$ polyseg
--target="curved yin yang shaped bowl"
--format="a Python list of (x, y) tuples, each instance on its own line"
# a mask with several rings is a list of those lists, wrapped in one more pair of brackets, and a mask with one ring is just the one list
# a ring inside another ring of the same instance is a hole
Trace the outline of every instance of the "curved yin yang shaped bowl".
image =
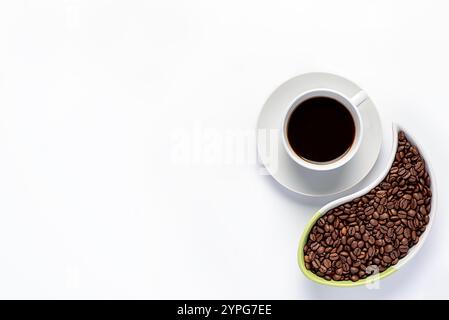
[[(429, 164), (429, 160), (426, 156), (423, 149), (411, 135), (397, 124), (393, 124), (393, 139), (392, 150), (388, 160), (387, 166), (380, 176), (367, 187), (351, 195), (332, 201), (321, 208), (311, 219), (305, 229), (301, 237), (298, 250), (298, 263), (301, 270), (307, 278), (315, 282), (326, 285), (341, 287), (348, 287), (368, 284), (386, 277), (399, 270), (404, 265), (412, 259), (421, 248), (431, 228), (436, 210), (437, 195), (436, 190), (435, 177)], [(315, 274), (305, 267), (304, 254), (304, 247), (306, 244), (310, 233), (313, 227), (320, 217), (324, 215), (330, 210), (355, 199), (361, 197), (369, 192), (382, 182), (389, 172), (395, 159), (398, 143), (398, 134), (402, 130), (411, 144), (417, 148), (425, 162), (426, 169), (430, 177), (430, 188), (432, 193), (431, 204), (431, 208), (429, 214), (429, 221), (424, 232), (420, 235), (418, 243), (409, 249), (407, 255), (399, 260), (397, 264), (389, 267), (382, 272), (377, 274), (373, 274), (365, 278), (354, 282), (348, 280), (341, 281), (327, 280)]]

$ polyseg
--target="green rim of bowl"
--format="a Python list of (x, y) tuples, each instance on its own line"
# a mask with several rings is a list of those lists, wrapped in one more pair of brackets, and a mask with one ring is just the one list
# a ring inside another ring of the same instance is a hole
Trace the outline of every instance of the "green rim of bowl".
[(317, 283), (330, 286), (341, 287), (351, 287), (363, 285), (367, 285), (372, 284), (394, 273), (398, 269), (393, 266), (376, 275), (373, 275), (361, 280), (355, 282), (349, 281), (343, 281), (327, 280), (323, 278), (318, 276), (312, 272), (306, 269), (304, 259), (304, 253), (303, 249), (306, 242), (309, 234), (316, 221), (323, 215), (319, 210), (310, 220), (302, 234), (299, 244), (297, 256), (298, 262), (299, 267), (305, 276), (309, 279)]

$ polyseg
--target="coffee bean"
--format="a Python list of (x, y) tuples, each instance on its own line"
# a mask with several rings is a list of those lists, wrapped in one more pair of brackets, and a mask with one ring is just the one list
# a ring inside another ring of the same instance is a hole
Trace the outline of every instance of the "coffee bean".
[(356, 275), (352, 275), (350, 278), (351, 281), (355, 282), (359, 280), (359, 277)]
[(355, 267), (351, 267), (350, 269), (350, 273), (353, 274), (357, 274), (359, 271), (359, 269)]
[(342, 279), (342, 276), (337, 274), (335, 274), (332, 276), (333, 280), (338, 281)]
[(410, 238), (411, 236), (411, 232), (410, 228), (405, 228), (404, 231), (404, 235), (406, 238)]
[(304, 247), (304, 262), (306, 269), (329, 281), (355, 281), (366, 278), (371, 272), (366, 271), (367, 266), (376, 266), (380, 273), (399, 262), (419, 240), (430, 219), (432, 190), (430, 188), (430, 177), (427, 172), (424, 161), (416, 147), (411, 145), (404, 133), (399, 132), (398, 146), (395, 158), (388, 174), (380, 184), (366, 194), (327, 212), (320, 218), (310, 232), (307, 242)]
[(426, 207), (425, 206), (421, 206), (419, 210), (420, 213), (424, 215), (428, 214), (427, 213)]
[(414, 216), (415, 218), (416, 212), (416, 211), (412, 209), (410, 209), (407, 214), (408, 214), (408, 216), (413, 218)]
[(403, 210), (400, 210), (398, 213), (398, 217), (402, 219), (405, 219), (407, 216), (407, 212)]
[(392, 251), (390, 254), (390, 256), (392, 260), (396, 259), (399, 255), (400, 254), (396, 251)]
[(414, 167), (415, 170), (419, 172), (421, 172), (424, 168), (424, 166), (422, 162), (420, 161), (416, 163)]
[(379, 190), (381, 191), (377, 191), (376, 194), (377, 197), (382, 198), (386, 196), (387, 195), (387, 191), (383, 190)]
[(351, 236), (353, 236), (356, 232), (354, 227), (349, 227), (348, 234)]
[(393, 228), (389, 228), (387, 232), (387, 236), (389, 239), (393, 238), (395, 233), (394, 234), (394, 230)]
[(339, 259), (339, 255), (336, 253), (332, 253), (331, 255), (330, 253), (329, 259), (333, 261), (337, 260)]
[(388, 253), (392, 252), (394, 248), (393, 247), (391, 244), (389, 244), (385, 246), (384, 249), (385, 252)]
[(404, 209), (408, 209), (410, 205), (410, 201), (406, 199), (405, 200), (404, 198), (399, 201), (399, 206), (400, 208), (406, 210)]

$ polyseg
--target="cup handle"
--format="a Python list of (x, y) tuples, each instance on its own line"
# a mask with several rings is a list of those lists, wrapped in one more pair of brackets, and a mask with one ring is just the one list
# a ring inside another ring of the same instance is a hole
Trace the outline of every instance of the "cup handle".
[(361, 90), (353, 96), (350, 100), (353, 104), (353, 105), (357, 107), (363, 103), (368, 97), (366, 93), (362, 90)]

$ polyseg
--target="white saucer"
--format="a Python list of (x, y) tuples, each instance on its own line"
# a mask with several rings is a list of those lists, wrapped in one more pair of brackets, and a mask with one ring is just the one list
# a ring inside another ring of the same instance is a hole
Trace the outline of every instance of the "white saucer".
[[(267, 130), (274, 129), (272, 139), (277, 140), (268, 142), (258, 135), (257, 144), (259, 159), (276, 181), (288, 189), (299, 194), (313, 197), (334, 195), (345, 191), (356, 185), (367, 175), (374, 165), (378, 157), (382, 142), (382, 131), (381, 122), (375, 106), (369, 98), (360, 105), (359, 109), (364, 125), (364, 132), (362, 141), (358, 152), (350, 161), (343, 166), (333, 171), (314, 172), (300, 166), (289, 157), (283, 146), (281, 138), (282, 128), (282, 118), (287, 109), (301, 93), (312, 89), (321, 88), (333, 89), (351, 97), (361, 90), (356, 84), (342, 77), (326, 73), (308, 73), (293, 78), (284, 83), (273, 92), (264, 105), (259, 116), (257, 127), (259, 133)], [(275, 146), (273, 151), (277, 151), (277, 163), (273, 164), (264, 155), (268, 143)]]

